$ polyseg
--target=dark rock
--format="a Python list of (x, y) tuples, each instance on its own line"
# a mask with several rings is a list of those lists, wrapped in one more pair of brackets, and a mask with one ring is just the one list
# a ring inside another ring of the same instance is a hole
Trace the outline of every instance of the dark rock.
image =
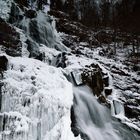
[[(1, 74), (0, 79), (3, 78), (3, 71), (6, 71), (7, 70), (8, 58), (7, 60), (6, 56), (0, 56), (0, 76)], [(3, 84), (0, 80), (0, 110), (1, 112), (2, 102), (2, 88)]]
[(45, 53), (40, 53), (39, 55), (34, 58), (37, 59), (41, 61), (45, 60)]
[(59, 11), (53, 10), (51, 10), (47, 13), (54, 16), (58, 18), (68, 19), (69, 17), (66, 13)]
[(106, 96), (107, 96), (111, 95), (112, 91), (112, 89), (110, 88), (105, 88), (105, 90), (104, 91)]
[(98, 96), (100, 95), (103, 90), (104, 87), (104, 83), (103, 82), (101, 70), (98, 65), (91, 64), (89, 67), (90, 68), (86, 68), (81, 75), (83, 82), (84, 83), (86, 84), (92, 89), (94, 94)]
[(103, 80), (105, 87), (108, 87), (109, 85), (109, 77), (107, 76), (106, 75), (103, 79)]
[(0, 56), (0, 72), (7, 70), (8, 58), (7, 60), (6, 56)]
[(119, 75), (125, 76), (129, 76), (129, 74), (124, 71), (120, 69), (115, 66), (114, 65), (111, 69), (111, 72)]
[(71, 110), (71, 127), (72, 131), (74, 134), (74, 136), (78, 136), (80, 132), (79, 131), (76, 127), (77, 126), (76, 117), (74, 111), (74, 107), (72, 105)]
[(133, 69), (135, 72), (140, 71), (140, 66), (136, 65), (132, 67), (134, 68)]
[(57, 56), (56, 66), (59, 67), (65, 68), (66, 66), (66, 59), (67, 61), (66, 57), (66, 53), (64, 52), (63, 52)]
[(124, 107), (125, 111), (125, 115), (129, 118), (136, 118), (140, 117), (140, 110), (137, 108), (129, 105), (125, 105)]
[(101, 31), (95, 36), (100, 43), (103, 43), (108, 44), (112, 42), (113, 38), (112, 39), (112, 34), (106, 33), (105, 31)]
[(19, 11), (21, 11), (18, 5), (14, 3), (12, 3), (11, 12), (10, 10), (9, 17), (9, 23), (11, 23), (11, 24), (19, 22), (23, 19), (24, 15), (20, 13), (22, 12)]
[(106, 98), (102, 95), (98, 97), (98, 101), (101, 103), (107, 103), (107, 102)]
[(133, 79), (136, 83), (140, 84), (140, 77), (136, 77), (138, 78), (133, 78)]
[(27, 39), (26, 42), (28, 46), (27, 45), (27, 50), (28, 50), (30, 54), (29, 53), (29, 57), (34, 57), (34, 58), (38, 57), (39, 53), (39, 51), (38, 44), (34, 41), (30, 39)]
[(24, 9), (22, 8), (27, 7), (29, 6), (29, 1), (27, 0), (14, 0), (20, 7), (20, 8)]
[(31, 80), (35, 80), (37, 78), (35, 76), (31, 76)]
[(28, 10), (29, 11), (26, 11), (25, 15), (27, 16), (25, 17), (31, 18), (29, 19), (36, 18), (37, 14), (35, 10)]
[(23, 103), (24, 108), (25, 106), (29, 106), (31, 102), (31, 99), (30, 98), (26, 98)]
[(21, 49), (22, 45), (20, 40), (20, 36), (18, 32), (16, 32), (16, 30), (7, 23), (1, 19), (2, 22), (0, 22), (0, 37), (1, 35), (0, 40), (0, 45), (2, 45), (2, 50), (6, 52), (8, 55), (15, 56), (20, 56), (21, 54)]
[(127, 105), (138, 107), (140, 102), (139, 100), (135, 99), (129, 99), (125, 102), (125, 105), (129, 106)]
[(105, 56), (105, 52), (102, 50), (100, 50), (99, 53), (100, 56)]

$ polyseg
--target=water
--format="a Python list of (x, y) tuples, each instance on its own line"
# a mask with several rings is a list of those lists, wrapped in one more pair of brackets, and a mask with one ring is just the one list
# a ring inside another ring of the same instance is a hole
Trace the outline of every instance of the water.
[(134, 130), (132, 130), (111, 117), (111, 113), (109, 109), (102, 105), (98, 103), (96, 99), (93, 95), (91, 91), (88, 87), (84, 86), (79, 86), (81, 87), (74, 87), (74, 112), (75, 114), (78, 127), (83, 133), (87, 135), (90, 140), (136, 140), (140, 139), (140, 138)]

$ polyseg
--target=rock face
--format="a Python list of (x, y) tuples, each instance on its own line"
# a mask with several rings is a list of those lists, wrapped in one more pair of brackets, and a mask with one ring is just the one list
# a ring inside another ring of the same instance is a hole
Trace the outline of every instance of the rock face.
[(1, 30), (0, 34), (1, 38), (0, 36), (0, 45), (4, 46), (2, 48), (3, 51), (12, 56), (20, 56), (21, 54), (21, 47), (22, 45), (20, 40), (20, 36), (19, 34), (15, 29), (2, 19), (0, 19), (0, 32)]
[(56, 66), (59, 67), (65, 68), (66, 66), (66, 54), (67, 53), (63, 52), (57, 56)]
[(87, 70), (86, 68), (82, 74), (82, 77), (83, 83), (87, 84), (92, 89), (94, 94), (98, 96), (100, 95), (103, 90), (104, 84), (103, 86), (103, 81), (101, 71), (99, 66), (98, 65), (94, 65), (94, 64), (92, 65), (87, 67)]
[(36, 18), (37, 14), (36, 11), (32, 10), (27, 10), (29, 11), (26, 11), (25, 15), (27, 16), (25, 17), (31, 18), (29, 19)]
[(99, 66), (99, 65), (92, 64), (86, 67), (81, 75), (82, 80), (84, 84), (88, 85), (92, 90), (94, 95), (96, 95), (98, 98), (99, 102), (104, 103), (108, 105), (106, 98), (102, 93), (104, 91), (106, 96), (111, 95), (112, 91), (112, 89), (110, 88), (106, 88), (104, 87), (109, 86), (109, 78), (107, 78), (105, 82), (104, 77), (108, 77), (107, 76), (106, 74), (102, 72), (102, 70)]
[(7, 70), (8, 59), (4, 56), (0, 56), (0, 72)]
[[(83, 82), (89, 85), (89, 87), (91, 87), (93, 91), (94, 94), (95, 92), (95, 95), (99, 96), (103, 90), (103, 82), (101, 74), (99, 70), (96, 71), (85, 71), (87, 72), (84, 71), (82, 75)], [(90, 73), (91, 72), (91, 74), (91, 75), (87, 75), (90, 74)]]
[(105, 94), (106, 96), (111, 95), (112, 91), (112, 89), (110, 88), (105, 88)]
[(125, 105), (124, 110), (125, 108), (125, 114), (128, 118), (132, 118), (139, 119), (140, 115), (140, 109), (138, 108), (134, 108), (130, 106), (132, 105), (128, 106), (130, 105)]

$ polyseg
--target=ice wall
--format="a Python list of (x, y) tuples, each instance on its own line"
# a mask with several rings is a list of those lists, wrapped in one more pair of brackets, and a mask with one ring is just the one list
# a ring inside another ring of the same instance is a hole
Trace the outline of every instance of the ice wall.
[(4, 85), (2, 88), (2, 98), (0, 118), (0, 139), (3, 140), (63, 140), (71, 140), (80, 139), (79, 137), (75, 138), (71, 132), (70, 123), (71, 123), (70, 118), (70, 110), (73, 100), (72, 86), (66, 79), (63, 75), (60, 69), (55, 68), (47, 65), (37, 60), (26, 58), (16, 58), (8, 57), (9, 63), (8, 70), (4, 74), (4, 79), (3, 81)]

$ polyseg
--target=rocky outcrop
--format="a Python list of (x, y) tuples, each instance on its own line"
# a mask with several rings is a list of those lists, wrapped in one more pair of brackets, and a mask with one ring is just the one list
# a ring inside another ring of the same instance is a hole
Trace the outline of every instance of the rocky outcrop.
[(104, 91), (106, 96), (108, 96), (112, 94), (112, 90), (113, 89), (109, 88), (106, 87)]
[(125, 104), (124, 108), (125, 110), (125, 115), (129, 118), (134, 118), (139, 120), (140, 116), (140, 109), (136, 107), (134, 107), (130, 105)]
[[(84, 25), (79, 22), (75, 22), (75, 21), (70, 19), (72, 18), (66, 14), (66, 13), (54, 10), (52, 10), (48, 13), (51, 15), (55, 16), (57, 18), (56, 23), (56, 27), (59, 32), (63, 32), (63, 33), (67, 34), (77, 37), (77, 41), (79, 42), (81, 42), (79, 41), (84, 42), (84, 41), (89, 43), (89, 47), (91, 47), (91, 45), (95, 45), (99, 46), (100, 45), (99, 41), (95, 38), (92, 32), (88, 27)], [(69, 46), (69, 45), (67, 41), (65, 41), (64, 43), (68, 48)]]
[(29, 19), (36, 18), (37, 14), (35, 10), (31, 10), (31, 9), (27, 11), (26, 11), (25, 15), (27, 16), (25, 17), (31, 18)]
[(7, 70), (8, 58), (7, 60), (6, 56), (0, 56), (0, 72)]
[(64, 52), (60, 53), (57, 57), (57, 60), (55, 66), (56, 64), (56, 68), (57, 67), (65, 68), (66, 66), (66, 52)]
[(2, 48), (1, 49), (9, 55), (14, 56), (20, 56), (21, 54), (21, 47), (22, 45), (20, 40), (20, 36), (18, 32), (11, 26), (6, 22), (4, 20), (0, 19), (0, 32), (1, 30), (0, 34), (1, 38), (0, 36), (0, 45), (2, 45)]
[(94, 94), (98, 96), (100, 95), (103, 90), (103, 81), (102, 77), (101, 72), (98, 66), (97, 67), (93, 69), (89, 69), (85, 70), (84, 71), (82, 75), (83, 82), (89, 85), (90, 88), (91, 86), (91, 90), (92, 89)]
[[(111, 95), (112, 91), (112, 89), (110, 88), (104, 88), (108, 86), (109, 86), (109, 79), (106, 73), (103, 73), (101, 67), (100, 69), (99, 65), (91, 64), (90, 66), (86, 66), (86, 67), (81, 75), (81, 76), (83, 83), (88, 85), (92, 90), (94, 95), (96, 95), (98, 98), (99, 102), (107, 104), (106, 103), (108, 104), (105, 96), (102, 94), (104, 90), (106, 96)], [(104, 80), (104, 76), (105, 78), (107, 80)]]

